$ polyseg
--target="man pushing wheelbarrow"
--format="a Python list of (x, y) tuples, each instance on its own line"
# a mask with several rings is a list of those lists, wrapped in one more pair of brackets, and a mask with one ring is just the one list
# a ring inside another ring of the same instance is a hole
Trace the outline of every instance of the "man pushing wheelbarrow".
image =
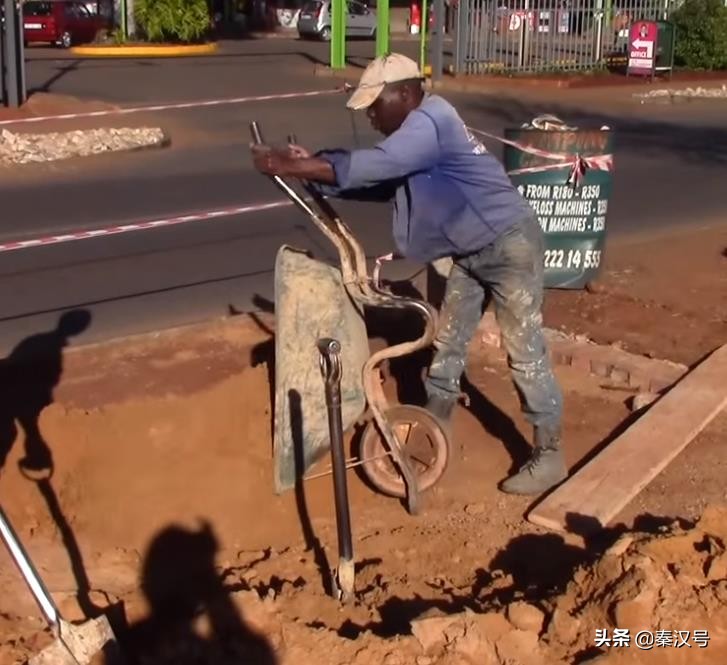
[(427, 408), (447, 429), (460, 392), (460, 379), (465, 367), (467, 346), (488, 303), (493, 302), (512, 376), (524, 413), (534, 428), (534, 449), (528, 461), (516, 474), (502, 482), (501, 490), (512, 494), (537, 495), (560, 483), (568, 475), (561, 449), (562, 396), (549, 361), (542, 328), (543, 270), (544, 238), (532, 208), (511, 183), (503, 167), (469, 131), (455, 109), (444, 98), (424, 93), (423, 79), (416, 63), (403, 55), (393, 54), (375, 59), (366, 69), (347, 105), (352, 110), (365, 110), (372, 126), (386, 138), (372, 149), (320, 151), (314, 155), (294, 144), (286, 152), (259, 145), (253, 147), (255, 167), (266, 175), (297, 178), (317, 185), (323, 194), (365, 201), (394, 201), (393, 235), (400, 254), (425, 264), (448, 256), (452, 261), (434, 344), (436, 351), (426, 376)]

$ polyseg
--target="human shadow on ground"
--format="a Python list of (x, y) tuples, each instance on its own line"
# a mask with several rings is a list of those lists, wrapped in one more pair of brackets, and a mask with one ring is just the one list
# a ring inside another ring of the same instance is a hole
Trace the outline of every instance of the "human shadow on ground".
[(130, 626), (124, 637), (126, 649), (133, 662), (178, 665), (230, 665), (234, 664), (259, 665), (275, 665), (277, 661), (274, 651), (268, 640), (248, 627), (216, 568), (215, 558), (220, 546), (210, 524), (203, 523), (196, 529), (186, 529), (179, 526), (167, 526), (155, 536), (146, 552), (141, 573), (141, 588), (150, 609), (146, 618)]
[(62, 542), (68, 554), (76, 586), (79, 606), (87, 618), (95, 618), (101, 611), (90, 599), (91, 584), (86, 573), (83, 557), (73, 531), (65, 515), (51, 482), (54, 466), (52, 451), (40, 428), (39, 422), (43, 410), (54, 402), (54, 391), (60, 381), (63, 371), (63, 353), (71, 338), (84, 332), (91, 324), (91, 314), (86, 310), (71, 310), (61, 316), (55, 329), (33, 335), (21, 341), (8, 356), (0, 361), (0, 470), (5, 466), (9, 453), (22, 432), (25, 454), (19, 461), (20, 470), (26, 479), (35, 483), (60, 534)]
[(91, 314), (85, 310), (71, 310), (61, 316), (55, 329), (28, 337), (17, 344), (8, 356), (0, 361), (0, 468), (4, 466), (7, 457), (19, 433), (18, 424), (24, 435), (25, 455), (20, 462), (21, 469), (26, 473), (43, 474), (51, 469), (52, 461), (51, 451), (39, 428), (39, 420), (41, 412), (55, 401), (53, 393), (61, 378), (63, 370), (63, 352), (70, 338), (80, 334), (87, 329), (91, 321)]

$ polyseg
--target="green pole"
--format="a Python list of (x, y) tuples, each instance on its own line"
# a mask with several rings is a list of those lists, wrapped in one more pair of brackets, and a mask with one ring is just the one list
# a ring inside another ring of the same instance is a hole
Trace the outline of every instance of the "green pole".
[(128, 31), (128, 17), (127, 0), (121, 0), (120, 6), (121, 20), (122, 24), (121, 26), (122, 30), (122, 34), (125, 40), (129, 38)]
[(428, 0), (422, 0), (421, 23), (420, 53), (420, 71), (424, 74), (426, 54), (427, 28), (428, 26)]
[(605, 0), (604, 17), (604, 30), (608, 28), (611, 24), (613, 20), (614, 16), (613, 7), (613, 0)]
[(390, 50), (390, 7), (389, 0), (379, 0), (377, 4), (377, 17), (376, 40), (376, 57), (388, 55)]
[(346, 20), (346, 4), (345, 0), (332, 0), (332, 26), (330, 56), (331, 69), (344, 69), (346, 48), (345, 40)]

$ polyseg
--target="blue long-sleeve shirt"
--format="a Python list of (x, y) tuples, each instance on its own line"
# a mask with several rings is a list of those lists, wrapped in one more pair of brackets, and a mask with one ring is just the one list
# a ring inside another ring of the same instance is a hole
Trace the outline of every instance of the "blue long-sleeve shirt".
[(328, 195), (361, 200), (394, 200), (393, 236), (400, 254), (425, 263), (446, 256), (466, 255), (481, 249), (514, 224), (532, 214), (532, 209), (511, 183), (503, 167), (469, 131), (453, 106), (440, 96), (426, 96), (421, 105), (410, 113), (399, 129), (373, 148), (350, 151), (343, 150), (323, 151), (317, 154), (333, 166), (337, 185), (320, 187)]

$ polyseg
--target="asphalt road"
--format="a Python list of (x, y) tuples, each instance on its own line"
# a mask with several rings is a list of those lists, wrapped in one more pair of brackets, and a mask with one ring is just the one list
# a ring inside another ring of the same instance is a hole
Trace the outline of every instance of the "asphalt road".
[[(74, 307), (90, 310), (93, 325), (72, 343), (84, 343), (226, 315), (230, 310), (250, 310), (260, 299), (272, 299), (272, 268), (276, 250), (282, 243), (300, 246), (333, 258), (326, 244), (300, 212), (287, 208), (149, 231), (0, 254), (0, 353), (7, 354), (23, 337), (53, 328), (61, 311)], [(107, 157), (30, 170), (0, 181), (0, 238), (7, 240), (281, 199), (275, 187), (250, 169), (247, 122), (259, 119), (269, 138), (282, 141), (290, 131), (311, 147), (367, 144), (376, 139), (361, 116), (354, 121), (344, 109), (342, 95), (315, 98), (253, 103), (125, 117), (114, 124), (158, 124), (171, 130), (174, 147), (161, 151)], [(608, 112), (608, 104), (586, 107), (568, 100), (545, 103), (487, 95), (449, 95), (468, 123), (497, 134), (542, 112), (556, 112), (569, 122), (596, 127), (606, 124), (617, 130), (615, 189), (608, 217), (609, 232), (614, 239), (635, 232), (655, 232), (674, 225), (699, 225), (723, 213), (727, 147), (721, 120), (702, 127), (691, 112), (667, 118), (657, 108), (636, 113)], [(150, 103), (197, 100), (331, 88), (333, 81), (312, 76), (312, 61), (325, 58), (325, 45), (273, 40), (228, 44), (222, 56), (208, 59), (145, 61), (93, 61), (61, 60), (55, 51), (31, 49), (27, 71), (31, 88), (123, 103)], [(348, 204), (342, 209), (371, 257), (390, 250), (389, 212), (385, 206)], [(413, 273), (419, 267), (407, 263), (394, 269), (397, 277)], [(362, 56), (373, 49), (370, 43), (355, 43), (351, 51)], [(395, 46), (414, 53), (415, 42)]]

